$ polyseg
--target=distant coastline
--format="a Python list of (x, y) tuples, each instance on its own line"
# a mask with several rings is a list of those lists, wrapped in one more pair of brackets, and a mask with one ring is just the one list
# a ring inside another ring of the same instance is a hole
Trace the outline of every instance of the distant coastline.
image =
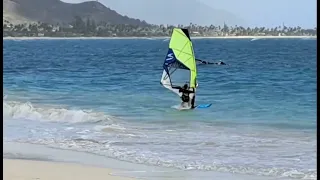
[(271, 28), (261, 27), (247, 28), (240, 26), (229, 26), (225, 24), (222, 26), (216, 26), (212, 25), (208, 26), (199, 26), (191, 23), (187, 26), (177, 25), (179, 26), (169, 25), (150, 25), (146, 27), (123, 24), (98, 23), (93, 20), (88, 19), (85, 21), (79, 17), (75, 17), (75, 20), (67, 24), (58, 24), (54, 25), (40, 22), (27, 24), (28, 23), (20, 24), (3, 24), (3, 37), (28, 37), (33, 38), (37, 37), (42, 38), (92, 38), (127, 38), (168, 38), (171, 34), (174, 27), (189, 29), (189, 33), (192, 38), (221, 38), (225, 39), (236, 38), (288, 38), (296, 37), (299, 38), (317, 36), (317, 28), (308, 29), (304, 29), (298, 26), (294, 27), (280, 26)]
[[(96, 39), (168, 39), (171, 37), (167, 36), (155, 36), (153, 37), (3, 37), (3, 40), (44, 40), (46, 39), (51, 40), (58, 39), (56, 40), (63, 39), (81, 39), (85, 40)], [(195, 37), (191, 37), (191, 39), (317, 39), (317, 36), (197, 36)]]

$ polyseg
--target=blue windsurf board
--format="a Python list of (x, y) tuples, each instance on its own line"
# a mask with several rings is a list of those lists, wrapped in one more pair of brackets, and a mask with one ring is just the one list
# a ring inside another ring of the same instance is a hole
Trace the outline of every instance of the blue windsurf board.
[(201, 104), (196, 106), (195, 108), (208, 108), (213, 104), (211, 103), (209, 104)]

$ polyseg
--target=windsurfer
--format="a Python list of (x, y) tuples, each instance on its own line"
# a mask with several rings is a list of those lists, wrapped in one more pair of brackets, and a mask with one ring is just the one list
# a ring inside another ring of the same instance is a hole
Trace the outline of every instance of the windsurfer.
[(195, 62), (200, 62), (202, 64), (212, 64), (221, 65), (225, 65), (227, 64), (221, 61), (214, 63), (202, 60), (198, 59), (194, 59), (197, 61)]
[[(179, 89), (179, 93), (182, 93), (181, 98), (182, 101), (181, 106), (185, 107), (185, 106), (187, 103), (189, 108), (190, 106), (191, 105), (192, 110), (195, 106), (194, 107), (195, 99), (195, 92), (193, 87), (192, 90), (189, 90), (189, 88), (188, 84), (184, 84), (184, 86), (183, 87), (177, 86), (178, 87), (173, 87), (171, 88)], [(191, 101), (190, 100), (190, 95), (192, 96)]]

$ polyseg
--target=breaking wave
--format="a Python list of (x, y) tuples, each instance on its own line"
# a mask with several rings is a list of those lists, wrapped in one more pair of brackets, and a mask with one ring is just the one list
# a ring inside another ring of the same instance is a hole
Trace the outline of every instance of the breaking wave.
[(24, 119), (33, 120), (46, 121), (59, 122), (57, 121), (72, 123), (89, 122), (112, 121), (114, 118), (101, 112), (93, 112), (92, 110), (72, 109), (68, 109), (61, 107), (56, 107), (51, 105), (49, 106), (36, 106), (29, 102), (25, 102), (9, 101), (3, 100), (3, 117), (5, 120), (10, 119)]

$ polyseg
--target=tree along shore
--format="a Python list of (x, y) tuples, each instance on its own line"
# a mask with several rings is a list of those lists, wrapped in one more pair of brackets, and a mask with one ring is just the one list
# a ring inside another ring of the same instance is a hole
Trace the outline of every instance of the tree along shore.
[(191, 23), (187, 26), (177, 25), (179, 26), (167, 25), (152, 25), (145, 27), (121, 24), (111, 24), (103, 22), (97, 23), (95, 21), (88, 19), (84, 21), (79, 17), (75, 17), (71, 23), (67, 24), (55, 24), (55, 25), (39, 22), (19, 24), (14, 25), (9, 22), (4, 22), (3, 27), (4, 32), (2, 37), (166, 37), (170, 36), (173, 28), (176, 27), (189, 29), (190, 32), (193, 37), (218, 37), (241, 36), (316, 36), (317, 28), (309, 29), (304, 29), (298, 26), (296, 27), (279, 26), (274, 28), (258, 27), (253, 28), (247, 27), (222, 25), (224, 26), (216, 26), (212, 25), (208, 26), (201, 26)]

